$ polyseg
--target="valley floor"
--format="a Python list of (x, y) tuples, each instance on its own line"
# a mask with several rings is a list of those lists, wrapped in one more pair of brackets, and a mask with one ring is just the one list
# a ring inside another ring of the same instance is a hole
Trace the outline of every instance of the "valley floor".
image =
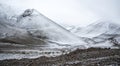
[(16, 60), (18, 59), (8, 60), (1, 60), (0, 62), (0, 66), (120, 66), (120, 49), (111, 49), (105, 48), (107, 49), (95, 48), (91, 48), (87, 49), (77, 49), (77, 50), (72, 52), (68, 54), (63, 55), (55, 57), (42, 57), (34, 59), (24, 59)]

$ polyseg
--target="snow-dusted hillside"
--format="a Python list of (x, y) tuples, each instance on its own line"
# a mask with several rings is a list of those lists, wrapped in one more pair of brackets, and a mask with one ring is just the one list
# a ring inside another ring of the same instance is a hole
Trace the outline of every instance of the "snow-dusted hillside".
[(7, 15), (5, 11), (4, 13), (4, 10), (1, 10), (5, 8), (1, 6), (1, 7), (0, 10), (1, 8), (0, 13), (0, 42), (4, 42), (8, 43), (6, 42), (17, 43), (21, 44), (34, 43), (38, 43), (42, 44), (43, 42), (44, 41), (36, 40), (29, 34), (27, 30), (19, 28), (18, 29), (15, 25), (16, 23), (14, 19), (8, 18), (13, 16), (8, 13), (11, 13), (11, 10), (7, 12)]
[(98, 36), (102, 34), (120, 34), (120, 26), (119, 28), (120, 25), (116, 23), (109, 21), (100, 21), (96, 22), (87, 26), (88, 27), (85, 27), (80, 30), (78, 30), (74, 31), (75, 34), (82, 37), (86, 37), (90, 38)]
[[(27, 9), (24, 11), (17, 13), (16, 10), (13, 9), (5, 5), (1, 5), (0, 8), (0, 51), (4, 53), (1, 53), (0, 56), (0, 60), (17, 58), (21, 59), (22, 58), (34, 58), (42, 56), (55, 56), (67, 53), (74, 50), (78, 48), (83, 49), (91, 47), (108, 47), (119, 46), (120, 35), (120, 29), (119, 25), (109, 21), (97, 22), (90, 25), (84, 28), (77, 28), (73, 26), (68, 27), (67, 29), (56, 23), (47, 17), (38, 12), (37, 10), (33, 9)], [(15, 57), (11, 57), (11, 55), (15, 55)]]
[[(8, 59), (12, 59), (17, 58), (15, 59), (28, 58), (33, 58), (43, 56), (55, 56), (63, 54), (64, 53), (62, 52), (67, 53), (71, 51), (73, 50), (70, 48), (79, 48), (83, 49), (87, 48), (87, 43), (83, 41), (75, 35), (61, 26), (43, 15), (36, 10), (34, 9), (27, 9), (24, 11), (18, 13), (20, 14), (17, 14), (16, 10), (14, 10), (11, 8), (7, 6), (2, 4), (0, 7), (0, 52), (3, 52), (0, 55), (0, 60)], [(68, 51), (69, 49), (70, 51)], [(51, 54), (48, 54), (49, 53)], [(15, 56), (12, 56), (13, 55)]]
[[(74, 45), (83, 45), (86, 43), (82, 41), (77, 37), (61, 26), (57, 24), (53, 21), (43, 15), (36, 10), (34, 9), (28, 9), (24, 11), (23, 10), (23, 14), (22, 12), (21, 15), (12, 14), (12, 9), (9, 7), (8, 6), (9, 11), (7, 12), (4, 12), (4, 10), (6, 11), (7, 9), (7, 7), (5, 7), (1, 6), (0, 9), (1, 9), (0, 14), (4, 14), (5, 15), (0, 15), (1, 19), (1, 24), (2, 25), (4, 26), (3, 27), (1, 25), (1, 29), (0, 27), (1, 33), (1, 35), (8, 35), (6, 36), (10, 38), (8, 39), (17, 43), (22, 43), (20, 42), (21, 40), (19, 39), (22, 39), (23, 43), (32, 43), (33, 42), (32, 40), (35, 39), (33, 40), (42, 40), (63, 44)], [(31, 40), (26, 41), (27, 38)], [(4, 25), (5, 25), (7, 26), (6, 28)], [(16, 39), (19, 41), (14, 40)], [(35, 41), (36, 44), (36, 42), (38, 43), (37, 41)], [(12, 38), (14, 37), (15, 39)], [(25, 36), (25, 40), (24, 38)], [(32, 42), (29, 42), (31, 41), (32, 41)], [(11, 36), (13, 37), (10, 37)]]
[(30, 33), (32, 35), (38, 39), (44, 38), (49, 41), (57, 42), (63, 44), (61, 43), (66, 44), (72, 44), (70, 45), (74, 44), (75, 46), (75, 44), (79, 45), (83, 45), (85, 43), (82, 41), (77, 37), (75, 35), (71, 33), (67, 30), (61, 26), (54, 22), (48, 18), (41, 14), (37, 11), (33, 9), (27, 9), (23, 14), (19, 16), (17, 21), (18, 23), (17, 22), (16, 27), (22, 28), (28, 30)]
[(72, 33), (74, 33), (87, 43), (89, 44), (89, 47), (107, 47), (120, 46), (120, 40), (119, 42), (120, 38), (119, 40), (120, 36), (120, 24), (109, 21), (104, 21), (100, 20), (102, 21), (98, 21), (94, 23), (89, 25), (86, 27), (79, 29), (81, 30), (75, 29), (77, 30)]

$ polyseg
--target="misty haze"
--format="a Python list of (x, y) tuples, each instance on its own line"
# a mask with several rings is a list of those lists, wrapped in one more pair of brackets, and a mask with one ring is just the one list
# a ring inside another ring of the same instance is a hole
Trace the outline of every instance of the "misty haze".
[(0, 66), (120, 66), (120, 5), (120, 1), (118, 0), (0, 0)]

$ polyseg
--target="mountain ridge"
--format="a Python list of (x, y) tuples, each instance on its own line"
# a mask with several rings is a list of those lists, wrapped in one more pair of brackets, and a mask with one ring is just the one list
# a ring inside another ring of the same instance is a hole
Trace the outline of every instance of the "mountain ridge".
[(99, 22), (100, 21), (93, 23), (89, 25), (86, 27), (82, 28), (82, 29), (77, 31), (77, 30), (74, 32), (76, 35), (84, 37), (89, 37), (90, 38), (98, 36), (102, 34), (120, 34), (119, 29), (120, 31), (120, 26), (119, 28), (120, 24), (113, 22), (109, 21), (105, 21)]

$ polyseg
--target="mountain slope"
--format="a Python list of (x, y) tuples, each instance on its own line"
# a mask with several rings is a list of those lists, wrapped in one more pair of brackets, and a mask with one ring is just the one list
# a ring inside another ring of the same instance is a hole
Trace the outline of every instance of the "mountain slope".
[(3, 42), (9, 42), (22, 44), (35, 43), (41, 43), (39, 44), (43, 43), (43, 41), (37, 40), (36, 40), (30, 35), (29, 34), (25, 29), (18, 28), (14, 26), (11, 25), (11, 24), (4, 22), (7, 20), (5, 19), (4, 21), (3, 17), (0, 21), (0, 41)]
[(0, 7), (0, 53), (0, 60), (9, 59), (13, 59), (30, 58), (34, 58), (42, 56), (57, 56), (63, 54), (71, 52), (68, 50), (74, 50), (70, 48), (73, 48), (73, 46), (75, 50), (77, 46), (77, 48), (85, 49), (87, 47), (85, 42), (79, 39), (78, 37), (71, 33), (69, 31), (57, 24), (53, 21), (41, 14), (37, 11), (34, 9), (28, 9), (24, 11), (20, 14), (15, 14), (10, 11), (14, 11), (13, 9), (6, 6), (7, 5), (3, 5), (1, 6)]
[(116, 23), (109, 21), (100, 21), (96, 22), (87, 26), (87, 27), (80, 29), (82, 30), (77, 30), (75, 31), (76, 35), (84, 37), (89, 37), (90, 38), (98, 36), (102, 34), (120, 34), (120, 26), (119, 28), (120, 25)]
[(76, 29), (76, 31), (74, 31), (75, 34), (81, 38), (81, 39), (89, 44), (89, 47), (103, 47), (101, 48), (106, 47), (120, 47), (120, 40), (119, 42), (120, 38), (120, 24), (115, 23), (115, 22), (108, 21), (104, 21), (100, 20), (102, 21), (98, 21), (92, 24), (91, 24), (86, 27), (79, 30)]
[[(10, 42), (10, 41), (16, 43), (24, 44), (25, 42), (25, 44), (29, 43), (30, 44), (35, 44), (33, 43), (37, 44), (41, 43), (46, 42), (49, 44), (49, 43), (53, 43), (61, 45), (86, 45), (86, 43), (78, 38), (78, 37), (71, 33), (67, 30), (53, 21), (43, 15), (36, 10), (34, 9), (28, 9), (26, 10), (22, 13), (19, 15), (15, 13), (17, 12), (13, 13), (12, 14), (12, 10), (14, 12), (14, 10), (12, 8), (8, 7), (5, 5), (1, 5), (0, 8), (1, 12), (0, 10), (0, 20), (1, 18), (0, 23), (1, 26), (0, 30), (0, 34), (1, 38), (0, 36), (1, 41), (6, 41), (6, 40)], [(8, 11), (9, 12), (4, 12), (4, 11)]]
[(16, 25), (17, 27), (22, 28), (28, 30), (31, 34), (32, 35), (37, 38), (39, 39), (40, 38), (45, 38), (47, 40), (60, 43), (63, 44), (61, 43), (65, 44), (69, 44), (73, 45), (77, 44), (78, 45), (82, 45), (86, 43), (82, 41), (77, 37), (73, 34), (71, 33), (67, 30), (61, 26), (57, 24), (53, 21), (41, 14), (37, 11), (33, 9), (27, 9), (23, 14), (19, 16), (17, 21), (18, 23)]

